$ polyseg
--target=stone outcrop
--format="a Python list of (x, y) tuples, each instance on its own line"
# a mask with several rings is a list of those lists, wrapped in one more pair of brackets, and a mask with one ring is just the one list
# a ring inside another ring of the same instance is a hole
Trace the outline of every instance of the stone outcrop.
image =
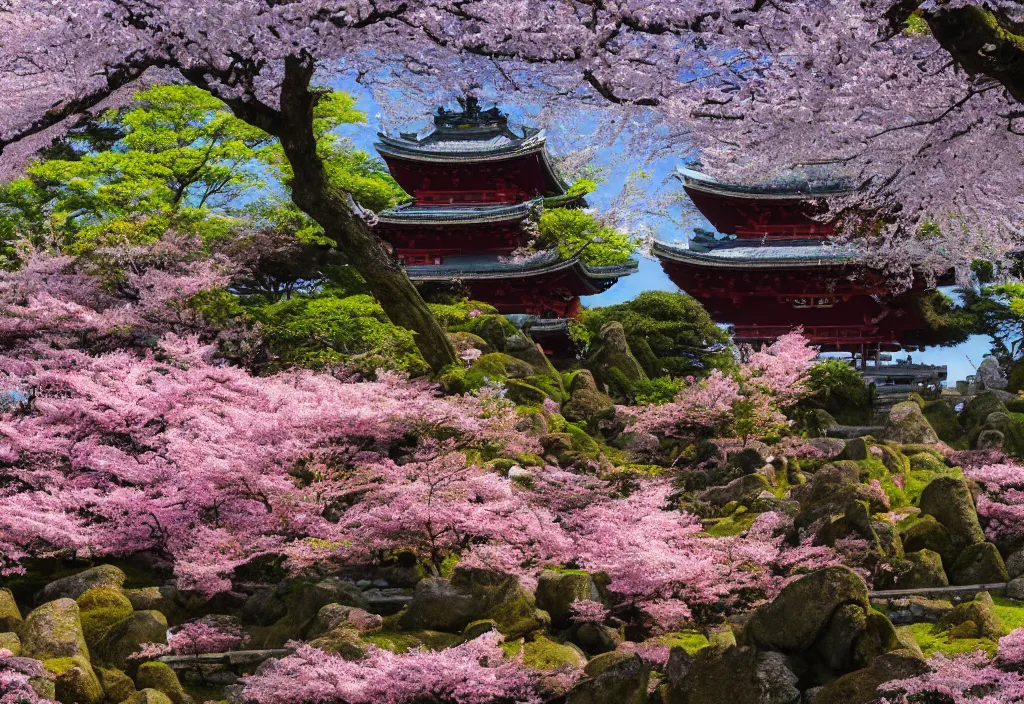
[(928, 421), (924, 416), (920, 406), (912, 400), (894, 404), (890, 412), (883, 430), (883, 438), (903, 444), (933, 444), (938, 442), (938, 437)]
[(624, 401), (631, 399), (634, 386), (637, 382), (647, 380), (647, 376), (640, 364), (630, 351), (622, 324), (616, 321), (605, 324), (600, 330), (597, 341), (584, 366), (593, 373), (599, 389), (604, 390), (617, 400)]
[(616, 651), (594, 657), (584, 669), (587, 678), (580, 682), (568, 693), (566, 704), (647, 704), (647, 689), (650, 673), (649, 667), (638, 655)]
[(550, 616), (536, 608), (534, 596), (522, 588), (514, 576), (496, 571), (458, 566), (450, 580), (434, 578), (424, 579), (417, 584), (413, 598), (400, 618), (400, 626), (407, 630), (430, 630), (459, 633), (471, 622), (484, 619), (492, 619), (506, 639), (514, 639), (545, 626)]
[(572, 614), (571, 608), (574, 601), (602, 601), (598, 587), (591, 575), (582, 571), (560, 572), (545, 570), (540, 575), (535, 595), (537, 607), (548, 612), (554, 626), (563, 627), (569, 625)]
[(288, 641), (304, 637), (314, 622), (321, 608), (329, 604), (338, 604), (368, 610), (369, 604), (364, 594), (354, 584), (333, 578), (316, 581), (293, 579), (257, 593), (247, 601), (243, 609), (243, 620), (257, 624), (249, 629), (251, 648), (280, 648)]
[(921, 514), (932, 516), (947, 530), (954, 550), (957, 554), (969, 545), (984, 542), (985, 537), (978, 519), (970, 489), (964, 480), (948, 476), (935, 478), (923, 490), (920, 500)]
[(665, 700), (667, 704), (725, 704), (742, 702), (752, 704), (801, 704), (801, 693), (797, 686), (798, 678), (790, 669), (787, 659), (782, 653), (758, 650), (752, 647), (729, 646), (724, 648), (710, 647), (699, 650), (682, 679), (668, 684)]
[(106, 587), (120, 590), (125, 582), (126, 576), (122, 570), (112, 565), (100, 565), (54, 581), (46, 585), (43, 590), (40, 601), (46, 602), (62, 598), (76, 599), (91, 588)]

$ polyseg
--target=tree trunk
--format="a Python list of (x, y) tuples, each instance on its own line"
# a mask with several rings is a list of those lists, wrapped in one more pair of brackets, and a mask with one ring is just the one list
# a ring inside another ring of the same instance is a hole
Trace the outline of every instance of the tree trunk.
[(427, 363), (435, 373), (458, 360), (449, 339), (396, 259), (390, 255), (362, 215), (361, 210), (349, 194), (331, 185), (322, 159), (318, 155), (313, 126), (313, 109), (318, 96), (308, 88), (314, 65), (310, 59), (290, 58), (286, 62), (286, 73), (281, 92), (281, 128), (277, 134), (293, 170), (292, 198), (296, 205), (323, 227), (325, 234), (336, 242), (351, 264), (365, 279), (372, 293), (392, 322), (413, 332), (416, 345)]

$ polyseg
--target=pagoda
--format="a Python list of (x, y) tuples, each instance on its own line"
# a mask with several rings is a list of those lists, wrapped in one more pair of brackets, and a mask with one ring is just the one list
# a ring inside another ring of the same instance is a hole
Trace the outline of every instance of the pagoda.
[(691, 201), (718, 232), (696, 229), (685, 245), (656, 241), (652, 250), (673, 282), (702, 303), (716, 321), (731, 324), (735, 341), (756, 344), (770, 342), (800, 325), (809, 341), (825, 351), (859, 352), (862, 362), (885, 351), (919, 348), (928, 338), (928, 327), (912, 300), (915, 290), (894, 298), (882, 273), (857, 262), (852, 247), (831, 241), (837, 222), (821, 218), (827, 211), (825, 199), (853, 191), (851, 182), (835, 175), (830, 164), (808, 164), (780, 179), (752, 186), (722, 182), (690, 169), (678, 169), (676, 174)]
[(587, 266), (580, 257), (562, 257), (557, 250), (521, 253), (534, 235), (536, 219), (545, 205), (581, 205), (583, 200), (567, 195), (567, 186), (551, 167), (544, 130), (524, 128), (519, 135), (509, 127), (507, 115), (495, 108), (482, 110), (474, 97), (461, 98), (458, 112), (439, 107), (428, 130), (417, 133), (401, 132), (397, 137), (381, 132), (375, 146), (395, 179), (413, 200), (380, 213), (376, 232), (391, 245), (413, 282), (426, 293), (459, 287), (472, 299), (492, 304), (502, 313), (529, 325), (532, 333), (564, 331), (580, 309), (580, 297), (605, 291), (620, 277), (636, 270), (635, 261), (621, 266)]

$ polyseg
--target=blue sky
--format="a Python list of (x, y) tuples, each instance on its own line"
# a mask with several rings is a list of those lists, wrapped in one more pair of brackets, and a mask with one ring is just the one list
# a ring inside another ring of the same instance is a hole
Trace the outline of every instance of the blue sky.
[[(582, 298), (583, 303), (590, 307), (614, 304), (630, 300), (643, 291), (655, 290), (678, 291), (678, 287), (667, 277), (657, 260), (640, 257), (638, 270), (634, 275), (624, 277), (608, 290), (599, 295)], [(911, 353), (914, 362), (947, 365), (949, 385), (974, 373), (975, 368), (989, 351), (991, 341), (985, 336), (978, 335), (955, 347), (930, 349)], [(620, 192), (623, 182), (639, 165), (623, 157), (621, 146), (598, 150), (594, 164), (606, 169), (606, 180), (587, 200), (597, 209), (607, 205)], [(374, 154), (373, 144), (381, 121), (379, 108), (367, 90), (346, 80), (336, 86), (358, 96), (358, 106), (369, 115), (368, 124), (345, 133), (360, 148)], [(668, 178), (681, 160), (670, 156), (642, 166), (651, 175), (647, 181), (652, 191), (677, 187)], [(560, 135), (558, 125), (546, 125), (555, 146), (563, 136), (577, 144), (591, 126), (586, 115), (572, 124), (574, 135)], [(666, 220), (655, 224), (659, 238), (671, 240), (685, 239), (689, 233), (677, 225)], [(429, 124), (429, 115), (424, 115), (410, 117), (409, 127), (416, 128)], [(906, 352), (893, 354), (893, 359), (901, 359), (907, 356)], [(513, 108), (510, 112), (513, 121), (521, 117)], [(486, 101), (483, 107), (491, 107)]]

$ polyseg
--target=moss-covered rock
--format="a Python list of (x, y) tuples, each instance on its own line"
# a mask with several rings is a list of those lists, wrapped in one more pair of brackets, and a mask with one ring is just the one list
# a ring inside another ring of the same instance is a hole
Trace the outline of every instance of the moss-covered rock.
[(474, 388), (481, 386), (489, 381), (500, 381), (506, 379), (524, 379), (534, 375), (533, 367), (529, 364), (504, 353), (496, 352), (480, 356), (473, 364), (467, 373), (467, 379)]
[(126, 670), (129, 662), (129, 656), (140, 650), (144, 643), (166, 643), (167, 622), (166, 617), (158, 611), (139, 611), (133, 613), (131, 617), (114, 625), (105, 631), (92, 650), (94, 663)]
[(42, 661), (57, 658), (81, 657), (89, 662), (89, 652), (80, 623), (78, 606), (72, 599), (62, 598), (44, 604), (31, 612), (26, 619), (20, 631), (23, 655)]
[(593, 373), (599, 389), (606, 390), (613, 397), (621, 401), (630, 401), (635, 393), (635, 383), (649, 379), (640, 364), (631, 352), (621, 323), (614, 321), (606, 324), (601, 328), (597, 341), (584, 366)]
[(935, 551), (924, 549), (918, 551), (906, 553), (902, 560), (890, 560), (875, 572), (875, 589), (910, 589), (944, 587), (950, 583), (944, 570), (941, 556)]
[(172, 704), (171, 700), (163, 693), (154, 689), (145, 689), (133, 694), (121, 704)]
[(960, 424), (965, 430), (969, 431), (984, 424), (989, 415), (996, 412), (1007, 413), (1007, 408), (999, 395), (991, 391), (983, 391), (967, 401), (959, 417)]
[(369, 606), (367, 599), (355, 585), (335, 578), (318, 580), (292, 579), (272, 588), (256, 594), (246, 602), (242, 616), (247, 621), (265, 624), (267, 613), (278, 618), (270, 624), (249, 628), (251, 648), (281, 648), (287, 641), (303, 638), (313, 624), (320, 609), (328, 604), (339, 604), (367, 610)]
[(939, 626), (944, 629), (954, 629), (958, 627), (969, 626), (957, 630), (955, 636), (961, 638), (986, 638), (997, 639), (1003, 635), (1003, 628), (999, 617), (995, 610), (993, 600), (987, 592), (983, 592), (976, 595), (973, 600), (958, 605), (940, 621)]
[(588, 573), (580, 571), (560, 572), (546, 570), (541, 573), (535, 594), (537, 607), (549, 612), (554, 625), (561, 627), (567, 626), (571, 620), (572, 612), (571, 608), (574, 601), (601, 601), (600, 593), (593, 579)]
[(102, 668), (98, 667), (94, 669), (105, 694), (106, 698), (109, 702), (122, 702), (130, 698), (136, 690), (133, 680), (121, 670), (114, 668)]
[(755, 500), (762, 492), (771, 489), (771, 485), (765, 476), (761, 474), (748, 474), (735, 479), (724, 486), (711, 487), (700, 494), (700, 500), (717, 507), (722, 507), (732, 502), (737, 502), (743, 504), (748, 504)]
[(951, 404), (944, 400), (940, 399), (923, 403), (922, 412), (940, 440), (955, 449), (967, 449), (967, 437)]
[[(522, 645), (523, 663), (526, 667), (544, 671), (557, 670), (563, 668), (583, 668), (587, 662), (587, 657), (579, 648), (570, 643), (560, 643), (538, 634), (534, 639), (527, 641)], [(518, 647), (515, 652), (519, 652)]]
[(121, 589), (127, 577), (122, 570), (112, 565), (100, 565), (54, 581), (46, 585), (43, 590), (41, 601), (50, 601), (62, 598), (76, 599), (90, 589), (101, 587)]
[(494, 314), (476, 316), (465, 327), (467, 332), (471, 333), (484, 340), (493, 351), (504, 352), (506, 348), (506, 339), (516, 336), (518, 329), (508, 319), (501, 315)]
[(970, 489), (964, 480), (951, 477), (938, 477), (927, 485), (921, 495), (920, 504), (921, 514), (932, 516), (947, 529), (955, 551), (958, 552), (971, 545), (983, 542), (985, 538), (978, 519)]
[(567, 696), (567, 704), (647, 704), (647, 689), (650, 673), (649, 668), (638, 655), (619, 652), (612, 652), (593, 658), (584, 669), (588, 677), (576, 685)]
[(523, 380), (517, 379), (507, 379), (503, 382), (506, 388), (508, 399), (517, 405), (522, 406), (535, 406), (544, 402), (549, 396), (540, 388)]
[(893, 475), (904, 475), (910, 471), (910, 462), (908, 457), (895, 447), (887, 445), (875, 445), (881, 453), (879, 457), (881, 461), (888, 471)]
[(508, 639), (518, 638), (545, 625), (549, 620), (548, 614), (536, 608), (534, 596), (522, 588), (514, 576), (497, 571), (465, 567), (460, 565), (455, 570), (451, 579), (425, 579), (417, 584), (413, 598), (399, 620), (402, 629), (460, 632), (471, 622), (482, 619), (493, 619), (501, 633)]
[(567, 420), (585, 422), (591, 432), (599, 432), (615, 422), (616, 414), (615, 403), (611, 397), (598, 390), (592, 375), (588, 370), (582, 370), (574, 377), (573, 386), (569, 400), (562, 408), (562, 414)]
[(926, 551), (938, 554), (946, 567), (952, 567), (957, 552), (946, 528), (933, 517), (929, 515), (921, 518), (908, 527), (902, 534), (902, 542), (907, 553)]
[(0, 650), (8, 650), (16, 657), (21, 655), (21, 642), (17, 633), (11, 632), (0, 632)]
[(365, 643), (361, 638), (358, 630), (352, 627), (338, 626), (309, 641), (310, 645), (332, 655), (337, 655), (346, 660), (355, 661), (365, 656), (367, 650)]
[(868, 606), (868, 594), (866, 584), (856, 573), (845, 567), (829, 567), (801, 578), (787, 585), (773, 601), (757, 609), (745, 627), (744, 637), (750, 643), (759, 647), (790, 652), (804, 650), (810, 647), (824, 630), (837, 608), (847, 604), (860, 605), (866, 610)]
[(868, 445), (863, 438), (853, 438), (848, 441), (843, 449), (835, 459), (840, 460), (850, 460), (855, 461), (866, 460), (868, 457)]
[(87, 643), (92, 647), (106, 630), (117, 623), (131, 617), (133, 610), (131, 603), (125, 595), (119, 590), (108, 587), (97, 587), (84, 592), (76, 601), (79, 607), (80, 619)]
[(192, 700), (190, 696), (186, 694), (174, 671), (169, 665), (159, 662), (146, 662), (139, 666), (134, 682), (139, 690), (152, 689), (164, 693), (173, 704), (189, 704)]
[[(46, 666), (57, 675), (54, 682), (54, 692), (56, 700), (62, 704), (100, 704), (104, 699), (105, 695), (102, 687), (94, 671), (85, 657), (79, 656), (72, 658), (63, 658), (47, 661)], [(66, 666), (67, 660), (71, 660), (71, 666)]]
[(887, 419), (883, 433), (885, 439), (903, 444), (912, 443), (935, 443), (939, 440), (934, 430), (925, 417), (919, 405), (911, 401), (894, 404)]
[(185, 619), (181, 606), (172, 598), (173, 594), (171, 589), (167, 587), (152, 587), (139, 588), (122, 590), (135, 611), (156, 610), (164, 614), (172, 625), (180, 623)]
[(596, 655), (614, 651), (622, 641), (622, 636), (619, 631), (604, 624), (589, 622), (582, 622), (573, 627), (570, 633), (570, 639), (584, 650), (587, 654)]
[(0, 588), (0, 632), (15, 632), (19, 631), (23, 621), (20, 611), (10, 590), (5, 588)]
[(872, 660), (880, 655), (900, 648), (900, 642), (894, 626), (884, 614), (876, 611), (870, 611), (867, 615), (867, 624), (866, 629), (859, 637), (854, 647), (854, 662), (859, 668), (867, 667)]
[(385, 630), (359, 634), (360, 639), (365, 643), (399, 654), (405, 653), (411, 650), (424, 649), (435, 651), (453, 647), (463, 642), (463, 635), (429, 630), (405, 631), (395, 631)]
[(811, 704), (868, 704), (877, 700), (879, 696), (879, 687), (888, 682), (917, 676), (930, 671), (927, 662), (912, 651), (904, 649), (884, 654), (874, 659), (868, 667), (849, 673), (825, 685), (811, 700)]
[(860, 604), (846, 604), (837, 608), (825, 629), (814, 646), (814, 651), (827, 667), (833, 672), (844, 672), (850, 670), (854, 661), (854, 648), (861, 636), (867, 629), (867, 611)]
[(734, 647), (724, 648), (705, 648), (696, 654), (687, 672), (680, 682), (667, 684), (664, 701), (668, 704), (738, 704), (742, 702), (773, 704), (799, 704), (801, 699), (797, 676), (790, 670), (786, 657), (779, 652), (760, 652), (751, 647)]
[(969, 546), (961, 552), (949, 572), (950, 583), (954, 585), (966, 585), (1000, 583), (1009, 581), (1009, 577), (1006, 567), (997, 547), (993, 543), (983, 542)]

